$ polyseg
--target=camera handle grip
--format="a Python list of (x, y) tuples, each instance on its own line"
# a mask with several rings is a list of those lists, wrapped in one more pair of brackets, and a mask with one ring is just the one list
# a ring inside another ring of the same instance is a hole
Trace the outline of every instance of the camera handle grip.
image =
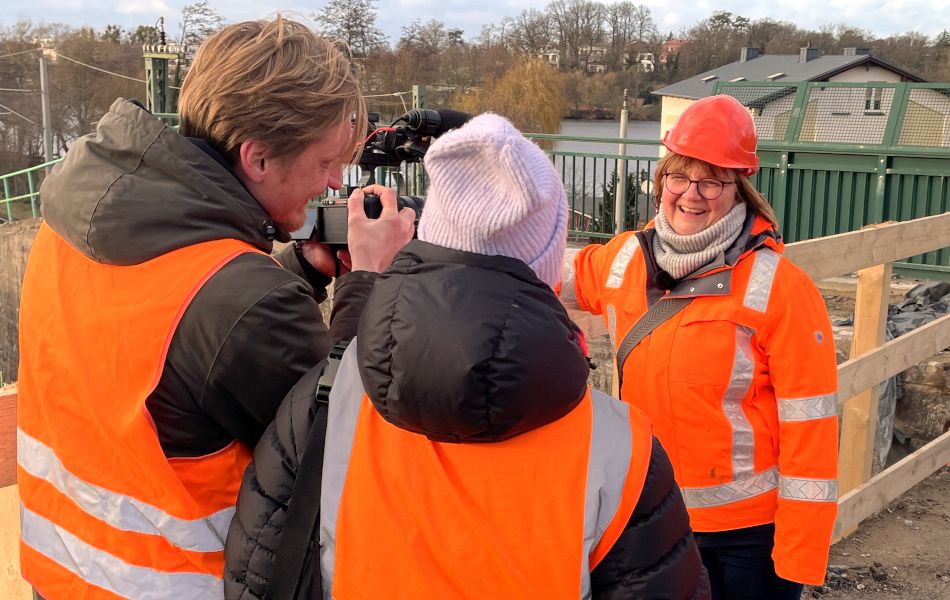
[(365, 215), (370, 219), (377, 219), (381, 216), (382, 210), (382, 205), (380, 197), (374, 194), (365, 194), (363, 202)]

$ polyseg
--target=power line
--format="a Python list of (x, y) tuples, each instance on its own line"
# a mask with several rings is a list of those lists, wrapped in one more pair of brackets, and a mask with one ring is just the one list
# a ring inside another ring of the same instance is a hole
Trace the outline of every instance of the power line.
[(404, 111), (409, 111), (403, 96), (407, 95), (411, 95), (412, 91), (406, 91), (404, 92), (395, 92), (386, 94), (382, 94), (370, 95), (364, 96), (364, 98), (376, 98), (389, 97), (394, 96), (398, 98), (402, 104)]
[(21, 114), (9, 107), (2, 104), (0, 104), (0, 108), (1, 108), (21, 118), (34, 125), (36, 125), (36, 122)]
[(139, 79), (93, 66), (67, 56), (61, 53), (56, 54), (59, 58), (63, 58), (77, 64), (103, 73), (144, 84), (146, 81), (142, 79)]
[(29, 53), (36, 52), (41, 50), (41, 48), (33, 48), (35, 49), (26, 50), (4, 55), (0, 55), (0, 59), (8, 58)]

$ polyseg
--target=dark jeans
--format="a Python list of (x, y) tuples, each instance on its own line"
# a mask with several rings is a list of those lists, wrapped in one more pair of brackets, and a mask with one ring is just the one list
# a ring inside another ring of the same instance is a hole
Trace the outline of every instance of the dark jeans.
[(799, 600), (804, 586), (781, 578), (775, 574), (771, 553), (773, 548), (774, 523), (748, 528), (718, 532), (694, 532), (694, 536), (710, 580), (713, 600)]

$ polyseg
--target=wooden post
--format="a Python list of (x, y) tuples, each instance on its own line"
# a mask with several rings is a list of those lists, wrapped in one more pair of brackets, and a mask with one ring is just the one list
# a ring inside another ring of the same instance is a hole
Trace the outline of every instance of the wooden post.
[(0, 390), (0, 489), (9, 486), (16, 484), (16, 407), (17, 397), (16, 388), (4, 390)]
[(19, 502), (16, 483), (16, 389), (0, 390), (0, 598), (7, 598), (11, 600), (29, 600), (32, 596), (31, 587), (21, 578), (19, 568)]
[[(839, 495), (858, 487), (870, 478), (877, 418), (879, 383), (845, 401), (844, 407), (839, 459)], [(858, 271), (854, 325), (854, 333), (851, 349), (852, 358), (870, 351), (884, 343), (888, 299), (892, 267), (891, 262)]]

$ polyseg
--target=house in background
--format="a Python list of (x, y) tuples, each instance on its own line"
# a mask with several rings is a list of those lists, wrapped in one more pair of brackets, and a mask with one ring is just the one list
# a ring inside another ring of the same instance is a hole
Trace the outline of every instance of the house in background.
[(540, 58), (548, 64), (553, 66), (558, 69), (560, 69), (560, 51), (557, 49), (547, 49), (540, 54)]
[[(662, 98), (661, 121), (661, 138), (687, 107), (697, 100), (712, 94), (716, 82), (878, 82), (884, 83), (923, 82), (921, 78), (872, 56), (867, 48), (845, 48), (843, 54), (820, 56), (817, 48), (801, 48), (799, 55), (767, 55), (754, 48), (742, 48), (737, 61), (656, 90), (652, 93)], [(874, 143), (883, 133), (894, 92), (893, 88), (857, 88), (816, 90), (809, 99), (799, 141), (858, 143)], [(748, 106), (754, 118), (760, 140), (783, 139), (794, 102), (795, 87), (757, 87), (751, 83), (738, 99)], [(936, 93), (922, 95), (915, 110), (943, 110), (942, 105), (950, 102), (946, 96)]]
[(684, 40), (676, 39), (670, 37), (660, 45), (658, 60), (658, 65), (665, 65), (667, 64), (676, 57), (686, 42)]

